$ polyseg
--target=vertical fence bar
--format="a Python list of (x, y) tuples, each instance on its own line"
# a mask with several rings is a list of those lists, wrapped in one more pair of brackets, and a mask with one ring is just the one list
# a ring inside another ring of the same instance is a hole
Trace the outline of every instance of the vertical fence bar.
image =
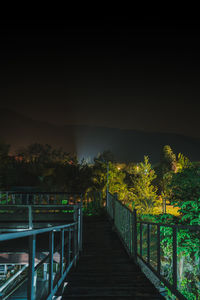
[(68, 235), (68, 267), (70, 264), (71, 250), (71, 228), (69, 228)]
[(60, 274), (62, 277), (63, 273), (63, 269), (64, 255), (64, 229), (61, 229), (61, 246), (60, 261)]
[(150, 224), (147, 224), (147, 262), (150, 263)]
[(140, 255), (142, 258), (142, 223), (140, 223)]
[(82, 196), (81, 194), (81, 198), (80, 213), (80, 225), (81, 223), (80, 232), (80, 251), (82, 251), (83, 234), (83, 203)]
[(75, 258), (77, 253), (77, 224), (74, 225), (73, 236), (73, 246), (74, 250), (73, 255), (75, 259), (74, 266), (76, 267), (76, 258)]
[(128, 223), (129, 227), (128, 225), (128, 231), (129, 245), (129, 250), (131, 254), (131, 226), (130, 222), (131, 222), (130, 218), (131, 216), (131, 212), (128, 210), (127, 209), (128, 213), (128, 217), (129, 215), (128, 219)]
[(176, 290), (177, 288), (177, 231), (176, 227), (173, 227), (173, 285)]
[(32, 212), (32, 206), (30, 205), (28, 205), (28, 217), (29, 225), (29, 229), (32, 229), (33, 227)]
[(161, 267), (160, 252), (160, 225), (157, 225), (157, 271), (160, 276)]
[(54, 244), (54, 231), (51, 231), (49, 235), (49, 287), (48, 285), (49, 296), (52, 292), (53, 288), (53, 260)]
[(27, 295), (29, 300), (34, 300), (35, 298), (35, 286), (34, 277), (35, 273), (34, 266), (35, 261), (36, 243), (36, 237), (37, 236), (33, 235), (29, 237), (29, 261), (28, 278), (28, 282)]
[(133, 252), (133, 257), (135, 262), (137, 262), (137, 214), (135, 208), (132, 213), (132, 228), (133, 228), (132, 232), (133, 236), (132, 238)]

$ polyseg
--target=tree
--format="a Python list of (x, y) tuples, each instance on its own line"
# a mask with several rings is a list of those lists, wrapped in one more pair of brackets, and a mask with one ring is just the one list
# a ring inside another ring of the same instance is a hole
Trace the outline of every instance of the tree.
[(162, 150), (161, 157), (161, 162), (163, 173), (165, 173), (169, 171), (173, 171), (176, 172), (177, 167), (176, 156), (173, 152), (170, 146), (169, 145), (165, 145)]
[(160, 201), (159, 201), (156, 193), (158, 189), (154, 186), (153, 186), (152, 182), (156, 177), (155, 171), (152, 169), (148, 156), (144, 156), (144, 162), (142, 162), (135, 166), (134, 167), (132, 171), (132, 183), (133, 185), (131, 189), (130, 189), (133, 194), (134, 202), (134, 206), (137, 210), (139, 214), (144, 214), (153, 213), (154, 208), (159, 205), (160, 205)]
[(179, 210), (182, 216), (181, 220), (189, 224), (196, 224), (200, 225), (200, 171), (200, 167), (190, 166), (189, 168), (185, 168), (181, 171), (173, 175), (171, 182), (169, 185), (172, 191), (172, 204), (180, 208)]
[[(108, 178), (109, 192), (113, 194), (116, 193), (118, 194), (118, 199), (124, 203), (124, 204), (129, 205), (133, 200), (133, 195), (131, 191), (129, 190), (127, 185), (125, 181), (126, 177), (126, 175), (124, 171), (118, 168), (116, 164), (110, 163), (109, 164), (109, 174)], [(105, 191), (105, 186), (104, 188), (104, 193)]]
[(181, 153), (179, 153), (178, 156), (177, 164), (177, 168), (178, 172), (182, 172), (181, 171), (186, 168), (190, 168), (192, 165), (192, 164), (188, 158)]

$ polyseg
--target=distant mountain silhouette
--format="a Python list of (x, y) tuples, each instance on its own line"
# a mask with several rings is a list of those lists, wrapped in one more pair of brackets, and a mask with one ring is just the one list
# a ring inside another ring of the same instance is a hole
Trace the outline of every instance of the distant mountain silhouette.
[(200, 160), (200, 139), (197, 139), (177, 134), (152, 132), (146, 132), (113, 128), (68, 125), (64, 126), (58, 126), (48, 123), (34, 120), (11, 110), (5, 109), (0, 109), (0, 137), (12, 146), (11, 149), (12, 152), (21, 147), (26, 146), (34, 142), (50, 144), (55, 147), (63, 147), (66, 151), (73, 152), (77, 152), (79, 160), (83, 158), (90, 160), (99, 153), (108, 150), (112, 151), (118, 161), (139, 161), (143, 160), (144, 155), (149, 155), (151, 163), (155, 163), (159, 161), (161, 150), (163, 146), (169, 144), (175, 153), (179, 153), (180, 152), (187, 156), (193, 161)]

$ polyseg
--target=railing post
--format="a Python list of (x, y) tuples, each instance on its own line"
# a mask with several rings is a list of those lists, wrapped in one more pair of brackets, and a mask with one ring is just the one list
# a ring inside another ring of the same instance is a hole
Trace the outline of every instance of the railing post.
[(150, 224), (147, 224), (147, 261), (149, 265), (150, 262)]
[(173, 285), (176, 290), (177, 288), (177, 231), (176, 227), (173, 227)]
[(77, 250), (77, 244), (78, 232), (78, 228), (76, 227), (78, 227), (76, 223), (74, 226), (73, 236), (74, 242), (73, 248), (74, 246), (74, 251), (73, 255), (75, 259), (74, 265), (76, 268), (76, 264), (77, 258), (76, 260)]
[(137, 214), (135, 208), (132, 213), (132, 248), (133, 258), (136, 263), (137, 261)]
[(79, 244), (80, 242), (79, 246), (79, 250), (82, 251), (82, 242), (83, 228), (82, 229), (83, 225), (83, 214), (82, 210), (83, 206), (82, 201), (82, 194), (81, 196), (81, 202), (79, 207), (80, 215), (80, 221), (79, 219), (80, 223), (80, 239)]
[(161, 263), (160, 256), (160, 226), (158, 223), (157, 228), (157, 271), (160, 276)]
[(49, 292), (49, 296), (52, 292), (53, 288), (53, 260), (54, 244), (54, 231), (51, 231), (49, 235), (49, 284), (48, 288)]
[(118, 200), (118, 196), (117, 193), (115, 193), (113, 199), (113, 221), (115, 225), (116, 215), (116, 201)]
[(64, 229), (61, 229), (61, 246), (60, 261), (60, 274), (62, 277), (63, 273), (63, 269), (64, 255)]
[(32, 206), (30, 205), (28, 205), (28, 213), (29, 225), (29, 229), (32, 229), (33, 227), (32, 212)]
[(142, 225), (144, 224), (140, 223), (140, 256), (142, 257), (143, 250), (142, 252), (143, 248), (142, 250), (143, 244), (143, 239), (142, 230), (143, 226)]
[(28, 278), (28, 286), (27, 295), (29, 300), (34, 300), (35, 298), (35, 294), (36, 282), (34, 282), (35, 272), (34, 268), (35, 262), (36, 243), (36, 237), (35, 235), (31, 235), (29, 238), (29, 261)]
[(71, 251), (71, 228), (69, 228), (68, 235), (68, 267), (70, 265)]

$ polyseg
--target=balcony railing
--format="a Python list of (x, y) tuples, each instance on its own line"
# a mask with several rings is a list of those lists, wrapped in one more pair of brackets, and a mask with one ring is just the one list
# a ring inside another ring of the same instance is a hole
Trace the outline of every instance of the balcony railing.
[[(22, 209), (27, 212), (27, 216), (29, 228), (18, 232), (9, 232), (9, 229), (5, 229), (7, 233), (0, 234), (0, 246), (12, 240), (12, 244), (18, 243), (19, 244), (21, 240), (28, 239), (28, 266), (24, 267), (23, 272), (19, 272), (20, 280), (16, 281), (15, 277), (16, 285), (13, 286), (12, 276), (9, 280), (9, 285), (7, 283), (0, 287), (0, 299), (7, 299), (12, 294), (13, 294), (20, 285), (24, 284), (27, 291), (27, 299), (51, 299), (59, 289), (72, 266), (76, 263), (82, 248), (82, 212), (81, 203), (76, 205), (64, 206), (46, 205), (41, 206), (37, 205), (33, 206), (21, 206), (9, 205), (1, 206), (1, 210), (12, 211), (14, 214), (16, 209)], [(72, 214), (70, 218), (75, 220), (67, 224), (60, 225), (43, 228), (33, 229), (35, 225), (33, 214), (34, 209), (40, 216), (42, 213), (47, 215), (52, 211), (59, 215), (59, 209), (64, 215)], [(36, 240), (40, 238), (46, 240), (47, 244), (45, 250), (41, 250), (43, 257), (36, 265), (36, 250), (39, 251), (37, 245)], [(37, 279), (37, 275), (41, 268), (45, 269), (46, 275), (46, 279), (43, 283), (42, 292)], [(59, 265), (59, 270), (55, 271), (55, 266)], [(8, 288), (10, 284), (13, 288)]]
[[(200, 299), (200, 230), (200, 226), (182, 225), (174, 225), (142, 221), (138, 221), (136, 210), (131, 211), (117, 199), (117, 195), (113, 195), (108, 192), (106, 207), (107, 213), (114, 224), (117, 231), (130, 256), (134, 258), (136, 263), (139, 259), (149, 268), (170, 291), (180, 299)], [(187, 238), (185, 241), (185, 248), (179, 245), (181, 234), (185, 234), (196, 240), (197, 247), (191, 255), (188, 254), (187, 261), (184, 266), (183, 258), (182, 254), (186, 251), (187, 243)], [(182, 289), (189, 283), (188, 291)], [(165, 251), (168, 244), (168, 255), (166, 257)], [(195, 276), (193, 273), (193, 266), (196, 266)], [(192, 298), (182, 295), (188, 293)], [(169, 243), (162, 242), (167, 238)]]

